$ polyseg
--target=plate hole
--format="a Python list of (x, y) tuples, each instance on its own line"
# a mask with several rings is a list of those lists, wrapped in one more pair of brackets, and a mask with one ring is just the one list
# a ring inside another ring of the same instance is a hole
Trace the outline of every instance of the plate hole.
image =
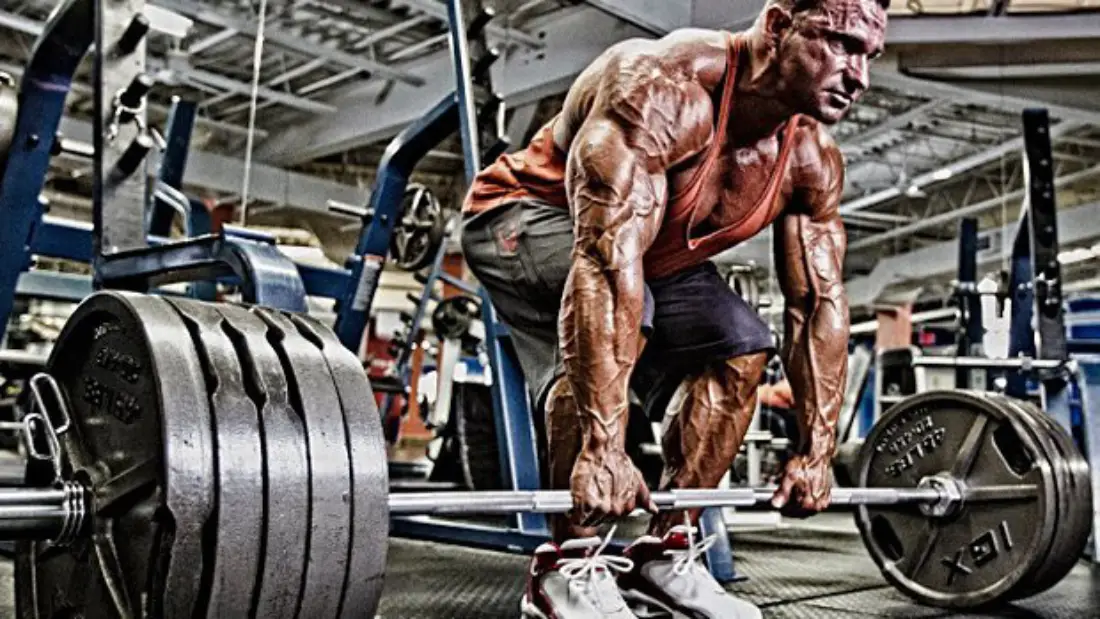
[(1034, 462), (1014, 428), (1007, 424), (1002, 424), (993, 432), (993, 443), (1011, 470), (1018, 476), (1023, 476), (1033, 469)]
[(900, 540), (890, 522), (884, 516), (874, 516), (871, 522), (871, 534), (876, 543), (886, 557), (892, 561), (899, 561), (904, 555), (904, 549)]

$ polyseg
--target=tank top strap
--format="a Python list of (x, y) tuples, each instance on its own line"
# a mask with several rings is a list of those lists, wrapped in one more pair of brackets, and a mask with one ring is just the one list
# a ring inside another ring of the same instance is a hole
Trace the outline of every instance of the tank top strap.
[(721, 150), (721, 135), (728, 123), (732, 107), (734, 90), (736, 85), (737, 70), (739, 55), (743, 46), (742, 38), (733, 34), (727, 34), (728, 43), (727, 54), (727, 61), (722, 94), (719, 107), (714, 137), (703, 156), (703, 160), (685, 186), (670, 198), (669, 203), (685, 201), (692, 202), (700, 191), (704, 180), (717, 160)]

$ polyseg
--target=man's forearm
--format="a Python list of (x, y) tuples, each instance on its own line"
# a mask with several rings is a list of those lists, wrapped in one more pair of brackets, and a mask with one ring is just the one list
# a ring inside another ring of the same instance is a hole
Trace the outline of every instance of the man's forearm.
[(783, 356), (795, 403), (801, 430), (801, 453), (814, 458), (832, 458), (836, 445), (836, 425), (843, 402), (846, 387), (848, 366), (847, 351), (849, 332), (849, 320), (847, 304), (842, 296), (823, 300), (810, 309), (795, 308), (787, 310), (786, 335)]
[(639, 287), (644, 285), (639, 265), (631, 265), (622, 271), (605, 270), (591, 259), (581, 258), (575, 262), (565, 290), (560, 332), (566, 375), (572, 386), (584, 435), (584, 448), (590, 451), (609, 449), (624, 450), (629, 401), (629, 379), (641, 347), (640, 328), (644, 293)]

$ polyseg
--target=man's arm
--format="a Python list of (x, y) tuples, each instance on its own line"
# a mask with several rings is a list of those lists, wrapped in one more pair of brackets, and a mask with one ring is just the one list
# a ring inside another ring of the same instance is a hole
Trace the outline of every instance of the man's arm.
[(584, 437), (582, 452), (574, 472), (574, 493), (590, 497), (576, 500), (589, 511), (616, 514), (633, 509), (632, 496), (640, 491), (627, 485), (634, 471), (625, 453), (629, 378), (642, 347), (641, 326), (645, 291), (643, 256), (654, 240), (662, 222), (668, 189), (667, 170), (705, 148), (713, 131), (713, 109), (709, 93), (697, 83), (662, 65), (668, 60), (653, 55), (625, 58), (607, 69), (593, 107), (571, 144), (567, 169), (567, 188), (575, 223), (573, 265), (565, 287), (559, 331), (566, 373), (574, 394)]
[(848, 305), (842, 277), (847, 238), (838, 209), (845, 179), (842, 154), (830, 138), (818, 137), (820, 155), (814, 164), (799, 172), (808, 180), (795, 194), (796, 203), (776, 224), (776, 261), (779, 281), (785, 298), (783, 358), (801, 428), (800, 457), (783, 484), (799, 487), (801, 506), (806, 509), (821, 509), (828, 505), (829, 469), (836, 445), (836, 425), (843, 399), (847, 373), (847, 351), (850, 329)]

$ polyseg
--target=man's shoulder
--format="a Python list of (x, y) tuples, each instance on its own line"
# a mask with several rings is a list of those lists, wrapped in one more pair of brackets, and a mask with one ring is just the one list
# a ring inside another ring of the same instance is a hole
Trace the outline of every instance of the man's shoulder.
[(815, 185), (822, 181), (819, 177), (823, 174), (830, 176), (837, 173), (843, 173), (844, 161), (839, 146), (825, 124), (806, 116), (799, 116), (796, 120), (794, 131), (791, 137), (794, 141), (792, 154), (793, 164), (797, 169), (803, 171), (804, 183)]
[[(608, 49), (607, 55), (610, 62), (623, 69), (634, 67), (656, 68), (673, 81), (691, 81), (709, 90), (721, 80), (726, 70), (726, 62), (731, 43), (730, 34), (723, 31), (695, 28), (680, 28), (660, 38), (636, 38), (623, 41)], [(633, 72), (627, 71), (624, 77), (629, 77)]]
[[(812, 118), (800, 116), (796, 122), (792, 157), (793, 180), (797, 188), (807, 195), (836, 198), (843, 189), (845, 165), (843, 156), (838, 144), (826, 125)], [(834, 198), (823, 200), (811, 200), (815, 218), (834, 214), (837, 205)]]

